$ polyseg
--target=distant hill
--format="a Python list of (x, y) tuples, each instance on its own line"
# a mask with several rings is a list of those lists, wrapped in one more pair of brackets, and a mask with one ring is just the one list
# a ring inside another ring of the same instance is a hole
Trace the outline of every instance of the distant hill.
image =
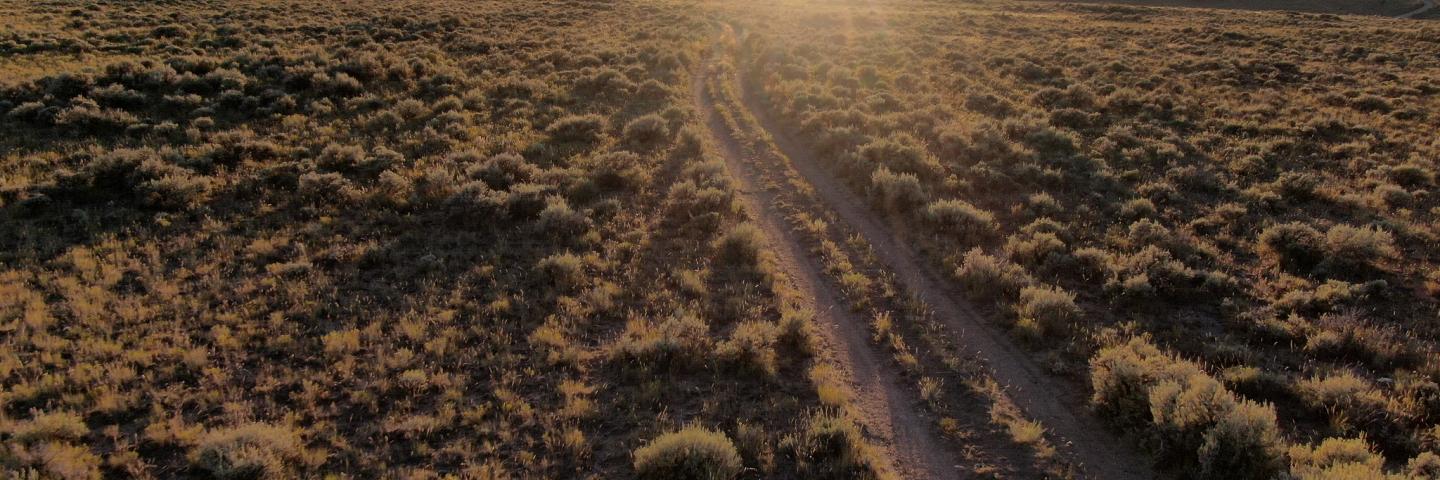
[[(1362, 0), (1358, 1), (1336, 0), (1102, 0), (1073, 0), (1082, 3), (1114, 3), (1134, 5), (1253, 10), (1272, 10), (1361, 15), (1396, 16), (1412, 11), (1425, 5), (1422, 0)], [(1432, 11), (1416, 18), (1435, 18)]]

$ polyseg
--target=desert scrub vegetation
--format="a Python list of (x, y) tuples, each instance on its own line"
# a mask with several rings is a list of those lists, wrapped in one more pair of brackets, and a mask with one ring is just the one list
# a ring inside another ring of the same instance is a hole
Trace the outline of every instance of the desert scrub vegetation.
[[(747, 185), (768, 185), (775, 197), (756, 199), (769, 206), (750, 205), (784, 220), (797, 247), (808, 250), (816, 276), (824, 276), (851, 312), (839, 314), (840, 322), (855, 324), (868, 320), (868, 333), (829, 325), (850, 343), (868, 342), (889, 356), (878, 377), (901, 376), (914, 381), (913, 397), (890, 397), (892, 422), (904, 421), (909, 414), (895, 412), (899, 404), (919, 400), (929, 412), (935, 430), (931, 450), (946, 442), (964, 450), (954, 464), (957, 473), (971, 472), (984, 476), (1033, 476), (1074, 477), (1076, 468), (1069, 455), (1058, 455), (1043, 426), (1027, 418), (978, 361), (957, 345), (956, 339), (943, 334), (942, 315), (909, 290), (882, 264), (871, 244), (823, 201), (814, 186), (797, 177), (777, 145), (744, 104), (733, 67), (733, 57), (723, 52), (727, 42), (718, 43), (710, 53), (703, 91), (715, 116), (716, 135), (736, 141), (739, 154), (749, 165), (732, 169)], [(882, 451), (863, 445), (864, 432), (870, 428), (885, 429), (870, 401), (855, 426), (845, 426), (850, 395), (838, 371), (822, 363), (809, 371), (823, 405), (838, 409), (810, 422), (811, 428), (847, 432), (844, 450), (825, 446), (817, 453), (810, 447), (791, 453), (812, 467), (808, 473), (825, 477), (869, 477), (887, 461)], [(989, 220), (989, 214), (954, 200), (938, 203), (936, 218), (977, 234)], [(802, 292), (824, 309), (829, 295), (819, 292)], [(903, 452), (911, 448), (913, 440), (893, 442), (889, 447)], [(929, 473), (943, 476), (947, 463), (930, 465)], [(913, 463), (900, 467), (912, 475), (926, 476)], [(872, 399), (878, 386), (872, 385), (856, 393)], [(823, 317), (836, 322), (835, 308)], [(834, 461), (854, 466), (838, 469)], [(800, 318), (814, 314), (802, 310)], [(785, 327), (806, 322), (786, 322)], [(907, 146), (904, 154), (916, 153)]]
[(1163, 456), (1194, 467), (1193, 474), (1200, 478), (1272, 478), (1282, 471), (1284, 450), (1274, 407), (1239, 397), (1197, 365), (1161, 351), (1143, 338), (1132, 338), (1124, 343), (1100, 350), (1091, 361), (1092, 401), (1098, 411), (1120, 425), (1137, 431), (1146, 438), (1146, 444)]
[(795, 446), (795, 439), (827, 434), (796, 420), (833, 412), (808, 374), (814, 362), (807, 315), (791, 310), (721, 167), (695, 135), (698, 118), (684, 95), (707, 24), (692, 6), (630, 2), (493, 3), (365, 1), (338, 5), (259, 0), (135, 5), (0, 2), (8, 20), (0, 31), (0, 294), (0, 476), (26, 478), (619, 478), (696, 473), (702, 478), (732, 478), (741, 470), (769, 478), (804, 478), (815, 469), (865, 470), (848, 457), (828, 457)]
[(664, 434), (635, 451), (635, 469), (640, 479), (671, 479), (726, 480), (733, 478), (739, 473), (741, 466), (740, 456), (733, 442), (722, 433), (697, 427), (688, 427), (678, 431)]
[[(1422, 452), (1407, 461), (1399, 471), (1385, 472), (1385, 460), (1363, 434), (1355, 437), (1327, 437), (1315, 445), (1291, 445), (1281, 434), (1274, 405), (1243, 398), (1206, 372), (1200, 365), (1159, 350), (1147, 338), (1135, 337), (1100, 350), (1091, 361), (1092, 401), (1098, 411), (1115, 419), (1116, 423), (1145, 437), (1144, 443), (1162, 456), (1195, 466), (1192, 475), (1201, 478), (1274, 478), (1287, 470), (1291, 478), (1426, 478), (1433, 474), (1434, 453)], [(1364, 380), (1343, 372), (1337, 375), (1302, 380), (1296, 387), (1306, 405), (1345, 421), (1368, 422), (1386, 408), (1386, 399)]]
[[(1157, 380), (1168, 406), (1207, 396), (1199, 418), (1149, 418), (1149, 407), (1134, 409), (1148, 419), (1125, 428), (1153, 431), (1152, 448), (1164, 457), (1186, 459), (1202, 477), (1221, 478), (1239, 466), (1215, 463), (1236, 445), (1264, 444), (1264, 458), (1244, 460), (1262, 475), (1289, 469), (1290, 444), (1360, 436), (1391, 471), (1436, 449), (1435, 385), (1440, 384), (1436, 304), (1434, 171), (1440, 148), (1432, 134), (1440, 64), (1433, 57), (1435, 27), (1426, 23), (1308, 14), (1196, 11), (1203, 24), (1164, 9), (1128, 6), (1005, 4), (939, 7), (901, 2), (873, 8), (840, 3), (800, 2), (776, 6), (749, 2), (720, 9), (739, 31), (738, 70), (760, 106), (890, 223), (900, 235), (953, 276), (977, 305), (1032, 346), (1037, 357), (1059, 374), (1093, 379), (1098, 352), (1114, 344), (1112, 328), (1149, 335), (1149, 342), (1193, 364), (1209, 380), (1189, 374)], [(1344, 405), (1323, 399), (1341, 387), (1358, 398)], [(1057, 295), (1036, 296), (1051, 287), (1074, 297), (1059, 311)], [(1168, 44), (1165, 56), (1139, 46)]]

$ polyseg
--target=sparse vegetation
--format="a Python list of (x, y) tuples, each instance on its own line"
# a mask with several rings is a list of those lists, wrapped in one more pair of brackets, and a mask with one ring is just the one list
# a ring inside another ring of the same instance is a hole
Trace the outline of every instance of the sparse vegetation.
[[(807, 373), (818, 364), (813, 318), (795, 310), (757, 232), (736, 204), (728, 175), (698, 134), (704, 128), (686, 92), (712, 30), (699, 6), (646, 2), (416, 3), (370, 0), (344, 4), (249, 0), (233, 2), (90, 4), (0, 2), (0, 187), (0, 423), (0, 478), (735, 478), (744, 470), (769, 478), (804, 478), (817, 468), (864, 472), (849, 459), (782, 456), (786, 439), (812, 435), (809, 425), (794, 423), (827, 404)], [(726, 436), (743, 440), (744, 459)]]
[[(1291, 444), (1307, 439), (1364, 437), (1391, 476), (1434, 449), (1435, 421), (1423, 392), (1398, 386), (1400, 377), (1440, 383), (1433, 293), (1440, 290), (1434, 270), (1434, 164), (1440, 152), (1427, 124), (1438, 105), (1431, 80), (1440, 64), (1402, 39), (1423, 37), (1434, 29), (1423, 23), (1325, 15), (1193, 10), (1203, 22), (1159, 8), (1087, 4), (908, 5), (891, 9), (804, 2), (728, 10), (740, 32), (740, 73), (769, 116), (852, 194), (865, 197), (899, 237), (950, 273), (976, 305), (1063, 375), (1090, 374), (1099, 415), (1139, 434), (1178, 476), (1264, 478), (1291, 469)], [(1112, 347), (1139, 333), (1164, 354), (1117, 353)], [(1163, 57), (1137, 45), (1169, 45)], [(1155, 417), (1154, 412), (1180, 412), (1180, 417)]]
[[(1015, 405), (979, 358), (970, 358), (942, 319), (922, 295), (792, 169), (769, 133), (783, 133), (928, 266), (995, 327), (1065, 386), (1088, 384), (1091, 410), (1155, 457), (1160, 475), (1182, 478), (1433, 478), (1440, 474), (1440, 276), (1437, 271), (1440, 74), (1436, 27), (1422, 22), (1291, 12), (1245, 12), (1086, 3), (789, 1), (294, 2), (286, 0), (94, 3), (0, 1), (0, 273), (0, 478), (895, 478), (894, 464), (865, 415), (815, 315), (845, 308), (908, 396), (887, 402), (927, 410), (924, 434), (945, 438), (975, 476), (1073, 478), (1089, 460), (1068, 457), (1075, 444)], [(754, 162), (789, 231), (776, 232), (743, 202), (711, 131), (733, 134), (742, 162)], [(806, 307), (767, 234), (793, 235), (814, 258), (826, 295)], [(756, 112), (786, 128), (757, 128)]]

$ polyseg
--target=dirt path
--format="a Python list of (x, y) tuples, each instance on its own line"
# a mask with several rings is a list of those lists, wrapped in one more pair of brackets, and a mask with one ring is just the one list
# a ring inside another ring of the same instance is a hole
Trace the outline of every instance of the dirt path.
[(859, 200), (858, 196), (824, 170), (812, 154), (769, 117), (755, 93), (737, 76), (737, 91), (742, 92), (744, 105), (771, 136), (792, 167), (813, 186), (822, 200), (869, 243), (882, 263), (889, 267), (903, 285), (931, 307), (963, 346), (988, 364), (996, 381), (1005, 387), (1006, 392), (1028, 417), (1039, 421), (1058, 438), (1059, 447), (1072, 453), (1088, 477), (1111, 480), (1154, 478), (1149, 461), (1107, 431), (1099, 421), (1087, 412), (1085, 397), (1047, 374), (1010, 340), (1008, 336), (978, 315), (937, 269), (916, 255), (897, 234), (903, 227), (891, 228)]
[(775, 191), (761, 187), (760, 175), (751, 164), (755, 159), (744, 158), (743, 149), (730, 134), (704, 87), (704, 80), (710, 69), (711, 56), (707, 55), (691, 87), (711, 137), (720, 148), (728, 169), (737, 182), (744, 207), (754, 218), (787, 275), (802, 296), (810, 300), (826, 346), (837, 355), (841, 370), (848, 374), (853, 402), (866, 429), (883, 440), (889, 457), (899, 464), (890, 466), (904, 478), (946, 479), (961, 477), (958, 456), (949, 451), (915, 396), (899, 383), (902, 374), (883, 356), (876, 353), (869, 342), (866, 319), (846, 308), (840, 293), (825, 282), (823, 266), (809, 254), (795, 234), (786, 227), (784, 217), (777, 206)]
[(1435, 0), (1424, 0), (1424, 5), (1418, 9), (1396, 16), (1396, 18), (1403, 19), (1411, 19), (1432, 9), (1435, 8), (1436, 4)]

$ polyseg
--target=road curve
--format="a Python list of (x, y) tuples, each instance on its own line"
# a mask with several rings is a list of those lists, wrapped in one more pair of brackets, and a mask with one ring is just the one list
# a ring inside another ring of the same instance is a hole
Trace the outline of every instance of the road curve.
[(1424, 5), (1418, 9), (1398, 15), (1394, 18), (1403, 19), (1411, 19), (1432, 9), (1435, 8), (1436, 4), (1435, 0), (1424, 0)]

